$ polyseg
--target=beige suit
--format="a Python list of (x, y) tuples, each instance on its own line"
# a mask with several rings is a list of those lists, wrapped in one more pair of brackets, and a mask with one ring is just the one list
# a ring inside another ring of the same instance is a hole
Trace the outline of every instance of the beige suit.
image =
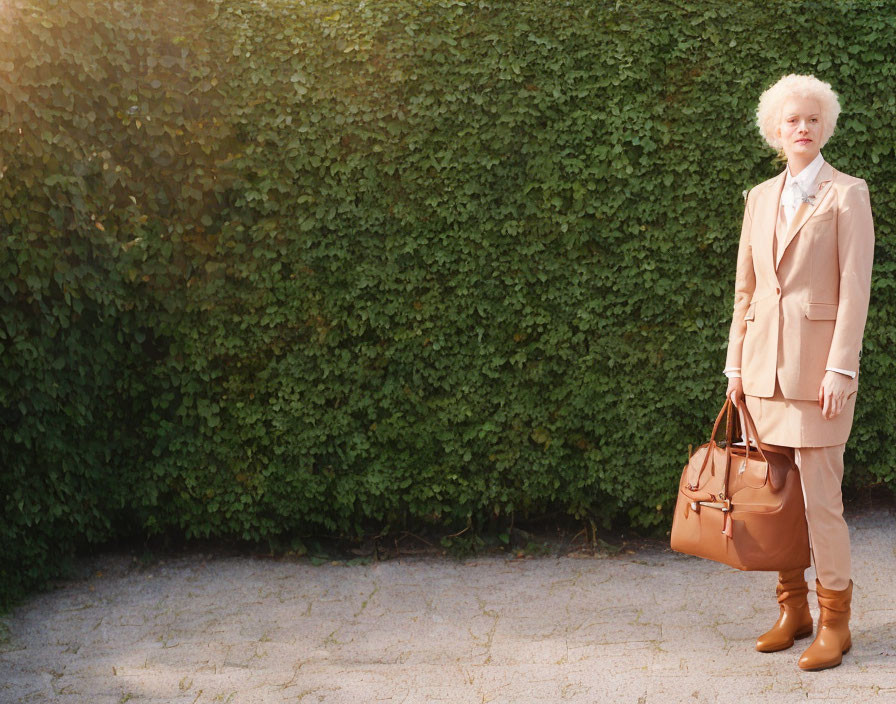
[(849, 583), (851, 569), (848, 529), (842, 516), (843, 451), (851, 430), (859, 375), (852, 380), (844, 410), (833, 419), (824, 419), (818, 401), (819, 388), (828, 367), (858, 372), (862, 337), (867, 316), (875, 235), (866, 181), (841, 173), (825, 162), (815, 178), (812, 203), (801, 203), (787, 228), (779, 203), (787, 171), (754, 187), (748, 194), (738, 254), (734, 306), (725, 368), (740, 368), (746, 403), (762, 442), (793, 448), (802, 480), (812, 552), (819, 581), (828, 589), (845, 589)]
[(780, 199), (787, 171), (754, 187), (748, 194), (738, 254), (734, 308), (725, 367), (742, 369), (744, 394), (760, 397), (774, 396), (776, 378), (786, 399), (816, 401), (826, 366), (858, 371), (862, 337), (867, 314), (875, 235), (866, 181), (841, 173), (825, 162), (816, 176), (817, 194), (812, 204), (801, 203), (785, 234), (783, 251), (775, 251)]

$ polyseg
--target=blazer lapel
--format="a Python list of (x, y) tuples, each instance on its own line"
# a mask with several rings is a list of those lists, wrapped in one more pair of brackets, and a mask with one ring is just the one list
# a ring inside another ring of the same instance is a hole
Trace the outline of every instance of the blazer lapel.
[(775, 231), (780, 203), (780, 199), (785, 181), (786, 167), (769, 185), (756, 206), (757, 211), (755, 216), (757, 241), (753, 249), (754, 255), (759, 254), (764, 260), (768, 271), (775, 272), (776, 266), (773, 252), (774, 246)]
[(811, 203), (801, 202), (791, 221), (783, 246), (777, 254), (776, 270), (782, 258), (785, 251), (801, 228), (818, 207), (831, 187), (833, 176), (833, 167), (826, 161), (819, 170), (814, 183), (813, 191), (816, 195)]

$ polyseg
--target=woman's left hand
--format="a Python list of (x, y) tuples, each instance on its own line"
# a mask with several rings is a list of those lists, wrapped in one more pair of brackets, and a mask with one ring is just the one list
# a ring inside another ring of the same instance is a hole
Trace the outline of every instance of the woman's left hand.
[(827, 370), (819, 389), (818, 400), (824, 418), (831, 419), (837, 416), (844, 408), (850, 386), (853, 380), (846, 375)]

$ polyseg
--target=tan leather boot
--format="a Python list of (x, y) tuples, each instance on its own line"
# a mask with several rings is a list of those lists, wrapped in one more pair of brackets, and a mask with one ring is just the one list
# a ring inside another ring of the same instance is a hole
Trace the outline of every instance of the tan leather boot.
[(813, 622), (807, 600), (808, 586), (805, 580), (803, 568), (779, 573), (779, 580), (776, 589), (777, 599), (780, 606), (779, 618), (771, 629), (757, 639), (756, 650), (763, 652), (775, 652), (794, 646), (795, 639), (804, 638), (812, 634)]
[(851, 579), (846, 589), (838, 591), (824, 588), (816, 579), (816, 588), (820, 612), (818, 632), (815, 639), (799, 660), (799, 668), (806, 670), (818, 670), (837, 666), (841, 663), (843, 654), (851, 649), (851, 635), (848, 625), (851, 612), (851, 598), (853, 583)]

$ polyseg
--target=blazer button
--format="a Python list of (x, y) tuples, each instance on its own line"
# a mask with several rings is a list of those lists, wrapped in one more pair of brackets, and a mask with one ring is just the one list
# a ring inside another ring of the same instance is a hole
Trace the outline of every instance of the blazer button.
[(776, 289), (776, 294), (780, 295), (781, 292), (779, 287), (777, 288)]

